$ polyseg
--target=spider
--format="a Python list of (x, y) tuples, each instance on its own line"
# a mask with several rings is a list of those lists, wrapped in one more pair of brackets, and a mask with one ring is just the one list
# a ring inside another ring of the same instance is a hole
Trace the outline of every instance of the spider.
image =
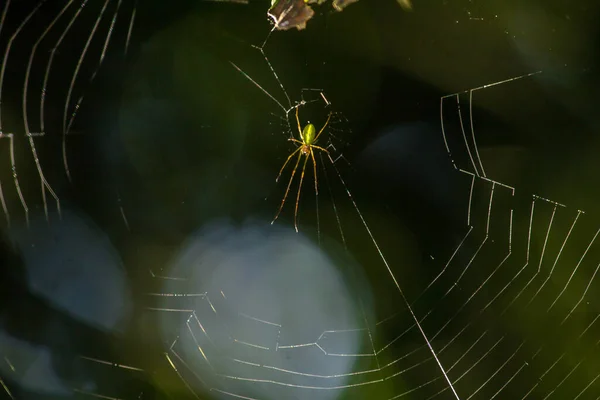
[(277, 219), (282, 210), (286, 200), (294, 177), (303, 155), (306, 156), (302, 169), (295, 206), (294, 223), (296, 232), (298, 232), (297, 215), (300, 196), (306, 165), (310, 156), (312, 160), (314, 172), (315, 192), (318, 196), (317, 169), (313, 149), (317, 149), (324, 152), (329, 156), (330, 154), (328, 150), (315, 144), (329, 123), (332, 113), (330, 112), (325, 123), (315, 136), (316, 128), (310, 121), (302, 130), (299, 118), (299, 107), (296, 107), (296, 118), (299, 135), (301, 140), (290, 138), (288, 140), (298, 144), (298, 147), (290, 154), (280, 170), (275, 182), (278, 182), (285, 168), (291, 159), (298, 153), (298, 157), (289, 181), (281, 204), (272, 222), (273, 224)]

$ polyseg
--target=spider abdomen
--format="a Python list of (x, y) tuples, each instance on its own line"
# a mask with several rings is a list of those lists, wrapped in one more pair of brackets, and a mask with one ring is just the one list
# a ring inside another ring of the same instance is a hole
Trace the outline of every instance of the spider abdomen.
[(315, 139), (316, 130), (314, 125), (310, 123), (304, 127), (304, 128), (302, 132), (302, 139), (304, 144), (306, 145), (310, 145), (314, 143)]

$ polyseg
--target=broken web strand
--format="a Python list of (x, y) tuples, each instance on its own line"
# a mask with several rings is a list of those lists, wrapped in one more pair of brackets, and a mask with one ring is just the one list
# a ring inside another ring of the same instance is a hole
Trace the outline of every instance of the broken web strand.
[[(45, 123), (45, 110), (48, 82), (55, 55), (58, 49), (69, 31), (83, 10), (88, 0), (83, 0), (79, 8), (75, 12), (73, 16), (61, 34), (59, 38), (52, 48), (48, 60), (44, 76), (40, 99), (40, 122), (41, 132), (46, 132)], [(38, 44), (71, 5), (74, 0), (70, 0), (54, 19), (46, 31), (42, 35), (36, 45)], [(63, 151), (63, 161), (66, 166), (66, 160), (64, 150)], [(33, 59), (35, 47), (30, 58)], [(26, 80), (25, 86), (27, 86), (27, 82)], [(64, 137), (64, 129), (63, 131), (63, 139)], [(66, 147), (63, 144), (63, 149)], [(69, 177), (68, 172), (67, 175)]]
[[(22, 104), (24, 129), (39, 177), (44, 211), (47, 221), (49, 217), (46, 193), (47, 190), (55, 200), (59, 218), (61, 214), (60, 200), (45, 177), (36, 149), (34, 138), (45, 136), (47, 132), (45, 125), (45, 103), (50, 73), (52, 68), (55, 54), (87, 4), (89, 0), (68, 0), (52, 19), (31, 48), (29, 59), (26, 69), (23, 87), (23, 100)], [(29, 116), (27, 110), (29, 83), (32, 68), (35, 57), (39, 54), (38, 47), (47, 35), (70, 8), (78, 4), (77, 9), (58, 39), (51, 49), (42, 86), (40, 104), (40, 132), (31, 132)], [(75, 118), (83, 100), (83, 95), (79, 97), (67, 122), (66, 118), (72, 93), (78, 72), (90, 42), (98, 27), (101, 17), (109, 3), (116, 4), (116, 8), (103, 46), (99, 61), (89, 81), (91, 86), (103, 62), (121, 6), (122, 0), (106, 0), (105, 4), (96, 21), (77, 65), (69, 90), (65, 106), (63, 122), (63, 161), (67, 175), (70, 181), (71, 176), (66, 157), (66, 136), (73, 133), (71, 129)], [(3, 58), (2, 68), (0, 72), (0, 101), (3, 94), (2, 90), (6, 67), (15, 39), (27, 27), (30, 20), (46, 4), (45, 0), (39, 2), (24, 19), (10, 37)], [(2, 131), (2, 122), (0, 118), (0, 139), (8, 139), (9, 144), (11, 168), (15, 187), (24, 210), (27, 223), (29, 223), (29, 208), (21, 190), (14, 153), (15, 139), (14, 133), (6, 133)], [(0, 202), (8, 224), (10, 224), (10, 216), (2, 185), (0, 183)], [(9, 0), (4, 5), (0, 22), (0, 33), (1, 35), (5, 20), (11, 9), (11, 1)], [(125, 52), (128, 48), (135, 17), (136, 5), (134, 4), (125, 46)]]
[[(80, 67), (84, 60), (90, 44), (97, 31), (107, 7), (112, 0), (107, 0), (99, 14), (91, 31), (87, 41), (78, 61), (78, 63), (71, 81), (65, 105), (63, 118), (66, 118), (71, 96), (78, 76)], [(116, 7), (106, 34), (99, 59), (93, 72), (87, 82), (88, 87), (92, 86), (97, 75), (101, 68), (113, 36), (114, 29), (119, 17), (119, 13), (121, 11), (122, 0), (117, 0)], [(84, 90), (77, 100), (70, 115), (68, 123), (65, 123), (66, 119), (63, 119), (63, 133), (62, 142), (63, 162), (68, 179), (72, 181), (67, 159), (66, 137), (73, 133), (72, 128), (79, 110), (84, 100), (85, 92)], [(128, 51), (133, 30), (137, 11), (137, 0), (133, 4), (131, 15), (128, 22), (128, 28), (124, 48), (124, 56), (127, 56)], [(121, 197), (117, 191), (117, 203), (121, 217), (127, 230), (130, 231), (130, 227), (122, 204)]]
[[(33, 46), (31, 52), (26, 71), (23, 88), (23, 102), (22, 106), (23, 110), (24, 126), (26, 135), (29, 139), (30, 148), (40, 177), (41, 185), (42, 197), (45, 215), (47, 221), (49, 218), (46, 197), (46, 189), (55, 200), (59, 216), (61, 219), (61, 213), (60, 200), (51, 187), (45, 178), (41, 166), (33, 138), (35, 136), (44, 136), (43, 123), (43, 112), (40, 111), (42, 129), (38, 135), (31, 133), (29, 125), (27, 110), (27, 95), (30, 75), (33, 62), (38, 46), (60, 18), (73, 2), (73, 0), (70, 0), (60, 11), (43, 32)], [(4, 58), (8, 58), (6, 54)], [(44, 89), (41, 93), (45, 93)]]
[[(36, 7), (30, 12), (17, 28), (8, 41), (0, 72), (0, 138), (8, 138), (10, 145), (10, 152), (11, 166), (14, 183), (24, 211), (27, 226), (29, 226), (29, 209), (23, 196), (19, 182), (18, 177), (14, 154), (14, 133), (4, 133), (2, 127), (1, 110), (3, 87), (4, 78), (5, 74), (8, 57), (14, 40), (28, 22), (44, 3), (44, 1), (40, 1)], [(0, 34), (10, 5), (10, 0), (5, 5), (5, 6), (0, 23)], [(6, 205), (3, 193), (0, 192), (3, 207), (6, 217), (8, 223), (10, 223), (10, 217)]]
[[(326, 154), (335, 171), (337, 176), (342, 184), (347, 195), (359, 217), (361, 222), (385, 267), (410, 314), (425, 343), (446, 381), (455, 398), (461, 400), (440, 360), (421, 324), (414, 311), (403, 292), (385, 257), (373, 235), (364, 217), (345, 182), (342, 177), (330, 154)], [(289, 113), (294, 107), (287, 109), (271, 94), (235, 64), (232, 61), (231, 64), (251, 82), (270, 98), (276, 102), (285, 113), (287, 118)], [(264, 47), (275, 27), (269, 34), (261, 47), (254, 47), (259, 49), (280, 86), (289, 102), (291, 105), (291, 101), (277, 74), (268, 59), (264, 51)], [(323, 96), (324, 101), (329, 105), (331, 103)], [(295, 106), (299, 107), (302, 103)]]
[[(514, 274), (510, 280), (481, 310), (480, 315), (504, 292), (515, 282), (518, 276), (530, 266), (530, 257), (531, 237), (533, 226), (533, 219), (536, 203), (548, 203), (552, 208), (552, 212), (545, 227), (544, 238), (539, 261), (536, 265), (532, 263), (533, 275), (520, 289), (500, 314), (504, 315), (507, 311), (525, 291), (537, 277), (541, 275), (546, 248), (557, 210), (564, 209), (566, 205), (533, 194), (529, 216), (529, 225), (527, 237), (526, 258), (520, 269)], [(528, 398), (543, 383), (548, 384), (549, 388), (544, 399), (551, 397), (574, 373), (584, 361), (589, 359), (592, 352), (588, 351), (584, 357), (575, 365), (569, 369), (556, 386), (546, 379), (547, 375), (562, 361), (565, 355), (576, 346), (569, 346), (568, 350), (563, 351), (537, 379), (536, 383), (530, 388), (522, 399)], [(468, 235), (473, 227), (470, 222), (470, 217), (474, 183), (475, 179), (491, 183), (493, 189), (495, 185), (509, 189), (514, 198), (515, 189), (509, 186), (477, 174), (478, 169), (473, 162), (473, 157), (469, 157), (474, 172), (467, 171), (457, 167), (450, 151), (444, 129), (443, 108), (443, 96), (440, 110), (443, 137), (447, 152), (454, 168), (460, 172), (471, 176), (471, 187), (469, 197), (469, 208), (467, 220), (470, 227)], [(564, 294), (592, 247), (600, 231), (598, 229), (588, 241), (583, 251), (572, 268), (564, 285), (546, 310), (546, 315)], [(577, 209), (577, 213), (557, 253), (546, 278), (538, 288), (526, 304), (527, 309), (552, 277), (558, 262), (580, 216), (585, 213)], [(592, 266), (593, 272), (581, 294), (560, 323), (559, 328), (563, 325), (584, 300), (600, 268), (600, 264)], [(508, 254), (477, 289), (467, 302), (480, 290), (511, 255), (513, 209), (511, 207), (508, 247)], [(470, 121), (473, 141), (475, 145), (472, 112), (473, 91), (492, 86), (540, 73), (536, 72), (494, 83), (470, 90), (469, 96), (471, 115)], [(527, 341), (523, 340), (506, 361), (493, 373), (491, 377), (472, 394), (469, 398), (474, 395), (500, 371), (520, 350)], [(494, 399), (529, 363), (525, 361), (519, 367), (493, 396)], [(464, 141), (463, 146), (469, 146), (464, 133), (464, 125), (460, 116), (460, 104), (457, 97), (457, 108), (462, 135)], [(597, 375), (578, 392), (575, 398), (580, 398), (594, 383), (600, 375)], [(598, 313), (575, 340), (580, 340), (596, 322), (600, 316)], [(542, 344), (534, 354), (529, 359), (532, 363), (550, 340), (546, 344)], [(438, 279), (446, 270), (447, 264), (438, 276), (434, 280)], [(599, 340), (591, 347), (597, 350)], [(483, 164), (479, 164), (479, 170), (484, 171)], [(491, 206), (488, 210), (488, 221), (491, 211)], [(472, 319), (461, 332), (474, 321)], [(449, 259), (454, 258), (456, 250)], [(459, 247), (464, 243), (464, 237)], [(457, 94), (444, 97), (458, 96)], [(481, 158), (477, 157), (479, 163)], [(483, 335), (487, 334), (487, 329)]]
[[(97, 65), (89, 80), (88, 85), (91, 86), (104, 61), (109, 44), (111, 40), (114, 28), (117, 21), (118, 14), (123, 0), (118, 0), (118, 2), (106, 36), (100, 57)], [(68, 124), (67, 127), (67, 134), (70, 131), (78, 111), (84, 98), (83, 93), (78, 99), (75, 105)], [(78, 66), (82, 62), (90, 42), (94, 35), (106, 7), (104, 7), (101, 12), (92, 30), (92, 32), (80, 59)], [(132, 27), (133, 29), (133, 19), (135, 14), (135, 10), (134, 12), (128, 33), (125, 48), (126, 50), (128, 47), (128, 43)]]
[[(72, 182), (71, 174), (68, 166), (66, 146), (66, 138), (71, 128), (73, 121), (83, 99), (83, 95), (75, 105), (71, 115), (71, 119), (67, 123), (67, 115), (74, 86), (78, 76), (81, 65), (87, 53), (90, 44), (95, 35), (99, 25), (111, 0), (105, 0), (102, 8), (91, 30), (85, 45), (80, 56), (72, 77), (65, 102), (63, 120), (62, 145), (63, 162), (66, 174), (69, 182)], [(121, 5), (121, 0), (118, 0), (117, 8), (108, 33), (98, 66), (98, 69), (104, 59), (105, 52), (111, 37), (116, 17)], [(97, 70), (92, 74), (91, 81), (95, 78)], [(81, 10), (85, 6), (85, 2), (81, 5)]]
[[(53, 17), (32, 47), (25, 75), (23, 90), (23, 106), (24, 126), (26, 137), (28, 137), (31, 151), (40, 177), (43, 205), (48, 220), (48, 210), (46, 198), (46, 189), (56, 201), (59, 218), (61, 214), (60, 200), (45, 178), (35, 146), (34, 138), (43, 136), (47, 133), (45, 124), (46, 120), (45, 113), (46, 99), (50, 77), (56, 54), (60, 47), (68, 36), (75, 23), (81, 15), (89, 0), (68, 0), (60, 10)], [(40, 118), (40, 132), (31, 132), (29, 118), (27, 111), (29, 84), (32, 66), (35, 58), (39, 54), (38, 47), (59, 20), (65, 17), (65, 13), (75, 7), (73, 15), (68, 18), (66, 27), (60, 33), (59, 37), (50, 49), (41, 90), (39, 118)], [(68, 97), (72, 95), (75, 85), (75, 81), (91, 40), (99, 28), (99, 24), (108, 5), (116, 5), (102, 48), (99, 59), (88, 81), (88, 86), (92, 85), (102, 65), (109, 47), (114, 29), (119, 17), (119, 13), (123, 14), (121, 6), (123, 0), (110, 0), (105, 2), (92, 28), (86, 44), (76, 66), (74, 75), (69, 88)], [(66, 167), (66, 172), (69, 180), (71, 176), (66, 157), (66, 136), (76, 133), (71, 129), (78, 111), (82, 104), (84, 97), (84, 92), (74, 105), (68, 123), (63, 117), (63, 140), (62, 144), (63, 156), (63, 162)], [(137, 3), (134, 3), (129, 22), (125, 44), (125, 53), (126, 55), (134, 25)], [(28, 18), (35, 14), (44, 3), (42, 0), (30, 14)], [(65, 113), (67, 112), (70, 98), (66, 98), (65, 107)], [(3, 61), (8, 62), (8, 48)], [(123, 210), (119, 200), (119, 208), (123, 216)], [(27, 20), (20, 25), (25, 26)], [(126, 226), (127, 226), (126, 218), (123, 218)], [(7, 3), (5, 11), (9, 8)]]

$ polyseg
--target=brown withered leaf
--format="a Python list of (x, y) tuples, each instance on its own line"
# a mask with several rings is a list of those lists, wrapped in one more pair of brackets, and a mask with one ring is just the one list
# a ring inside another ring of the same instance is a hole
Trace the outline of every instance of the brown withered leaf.
[[(314, 12), (310, 5), (315, 4), (319, 6), (328, 0), (275, 0), (267, 14), (273, 20), (275, 25), (275, 29), (280, 30), (287, 30), (293, 28), (300, 30), (306, 29), (306, 23), (313, 17)], [(342, 11), (348, 6), (359, 0), (332, 0), (332, 7), (337, 11)], [(406, 11), (412, 11), (412, 6), (411, 0), (397, 0), (398, 4)], [(229, 1), (246, 1), (244, 0), (226, 0)]]
[(310, 6), (302, 0), (277, 0), (269, 10), (267, 14), (275, 22), (275, 29), (282, 30), (286, 30), (294, 28), (301, 30), (305, 28), (307, 21), (313, 17), (314, 12)]

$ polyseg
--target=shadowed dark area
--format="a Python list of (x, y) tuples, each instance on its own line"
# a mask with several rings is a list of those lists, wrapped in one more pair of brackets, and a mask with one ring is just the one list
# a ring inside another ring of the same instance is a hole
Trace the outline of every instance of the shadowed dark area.
[[(269, 2), (86, 0), (0, 2), (0, 216), (0, 395), (10, 399), (106, 398), (111, 399), (493, 399), (597, 399), (600, 393), (598, 272), (599, 259), (598, 177), (598, 5), (591, 1), (472, 2), (412, 1), (412, 12), (394, 0), (359, 0), (337, 13), (329, 2), (310, 5), (315, 13), (303, 30), (270, 31)], [(297, 151), (275, 182), (282, 166), (303, 140), (300, 132), (309, 122), (320, 130), (331, 111), (332, 117), (316, 144), (314, 162)], [(281, 214), (271, 223), (285, 196)]]

